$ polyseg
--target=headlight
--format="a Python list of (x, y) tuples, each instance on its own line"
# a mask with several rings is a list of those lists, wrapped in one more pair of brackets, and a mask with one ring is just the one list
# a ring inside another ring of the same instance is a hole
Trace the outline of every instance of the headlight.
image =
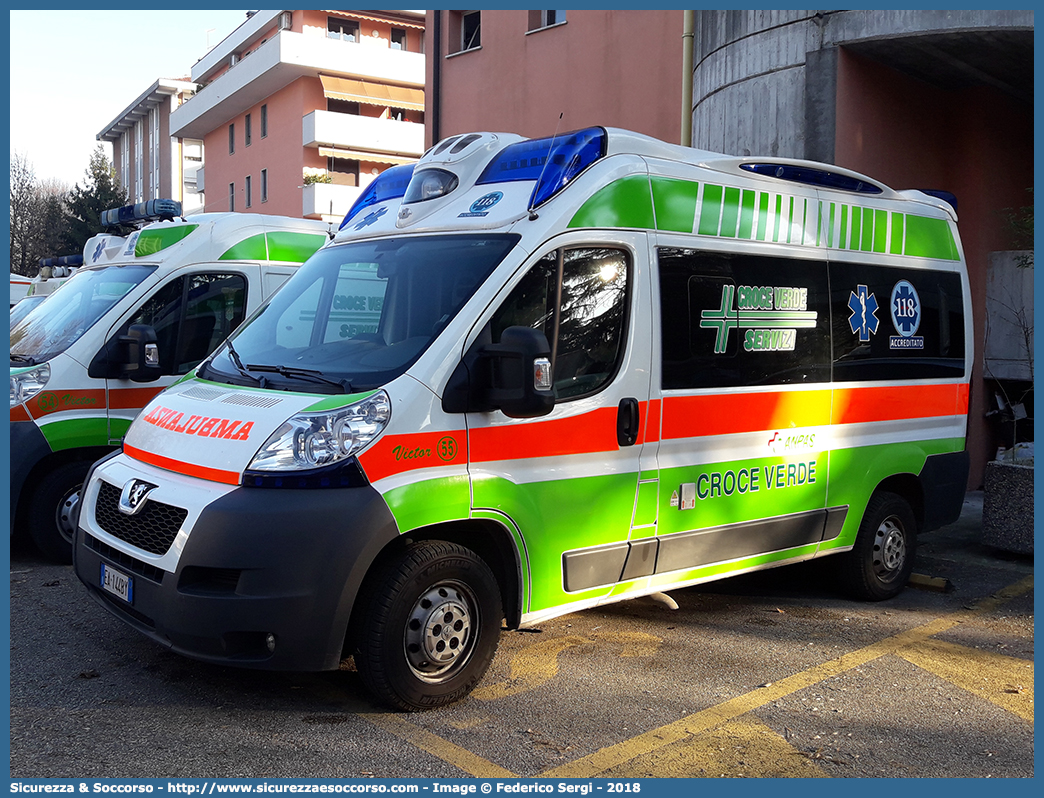
[(10, 403), (11, 409), (23, 403), (44, 389), (50, 377), (50, 367), (46, 363), (19, 374), (10, 374)]
[(382, 390), (365, 399), (343, 408), (326, 412), (297, 414), (281, 425), (268, 439), (250, 463), (247, 470), (273, 472), (309, 470), (334, 464), (347, 459), (358, 452), (383, 431), (390, 418), (391, 408), (389, 396)]

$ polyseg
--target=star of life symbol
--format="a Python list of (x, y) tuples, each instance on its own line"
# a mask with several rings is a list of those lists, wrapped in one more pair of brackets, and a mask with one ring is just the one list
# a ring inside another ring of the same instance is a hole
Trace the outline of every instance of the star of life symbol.
[(354, 226), (354, 230), (360, 230), (377, 222), (383, 215), (387, 213), (387, 208), (386, 206), (370, 213)]
[(101, 256), (104, 250), (104, 242), (99, 242), (96, 249), (93, 254), (92, 258), (92, 262), (96, 262)]
[(123, 487), (118, 503), (118, 510), (122, 513), (128, 515), (135, 515), (144, 507), (149, 493), (159, 486), (136, 478), (128, 481)]
[(872, 334), (876, 334), (879, 325), (879, 321), (876, 315), (879, 305), (873, 293), (868, 291), (867, 286), (859, 285), (856, 291), (850, 293), (848, 306), (852, 313), (848, 320), (853, 334), (858, 333), (860, 342), (869, 342)]

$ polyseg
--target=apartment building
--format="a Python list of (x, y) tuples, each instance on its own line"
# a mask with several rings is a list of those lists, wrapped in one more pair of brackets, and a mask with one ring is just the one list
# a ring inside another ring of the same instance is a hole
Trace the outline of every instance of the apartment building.
[(196, 179), (205, 196), (205, 210), (267, 213), (339, 221), (369, 182), (388, 167), (416, 160), (424, 150), (424, 12), (283, 10), (251, 12), (242, 24), (192, 67), (191, 78), (198, 85), (195, 95), (171, 115), (171, 135), (202, 140), (206, 160)]
[(428, 144), (454, 134), (478, 130), (505, 131), (535, 138), (594, 125), (621, 127), (680, 144), (683, 109), (683, 10), (428, 10), (426, 20), (432, 43), (428, 49), (427, 118)]
[(111, 142), (113, 149), (113, 163), (131, 202), (138, 202), (163, 197), (181, 201), (184, 212), (191, 213), (203, 209), (203, 199), (197, 185), (197, 171), (202, 164), (203, 144), (201, 139), (172, 136), (170, 129), (171, 114), (195, 93), (196, 84), (186, 78), (157, 80), (96, 135), (96, 140)]

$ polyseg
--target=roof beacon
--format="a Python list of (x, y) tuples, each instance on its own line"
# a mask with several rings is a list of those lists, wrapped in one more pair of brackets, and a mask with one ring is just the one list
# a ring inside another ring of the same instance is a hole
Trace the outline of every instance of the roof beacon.
[(102, 212), (100, 221), (104, 228), (114, 227), (120, 225), (133, 225), (157, 221), (169, 221), (182, 215), (182, 206), (180, 202), (172, 199), (154, 199), (144, 202), (106, 210)]

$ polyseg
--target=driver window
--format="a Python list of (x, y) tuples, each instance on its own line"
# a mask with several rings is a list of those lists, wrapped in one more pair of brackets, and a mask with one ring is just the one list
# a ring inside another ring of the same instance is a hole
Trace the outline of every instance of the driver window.
[[(623, 349), (630, 265), (627, 251), (606, 248), (579, 248), (549, 253), (534, 265), (495, 313), (490, 323), (491, 340), (498, 343), (505, 328), (513, 326), (529, 326), (543, 331), (552, 349), (553, 377), (557, 400), (563, 400), (588, 395), (603, 388), (615, 374)], [(561, 295), (559, 303), (559, 256), (561, 252)]]

